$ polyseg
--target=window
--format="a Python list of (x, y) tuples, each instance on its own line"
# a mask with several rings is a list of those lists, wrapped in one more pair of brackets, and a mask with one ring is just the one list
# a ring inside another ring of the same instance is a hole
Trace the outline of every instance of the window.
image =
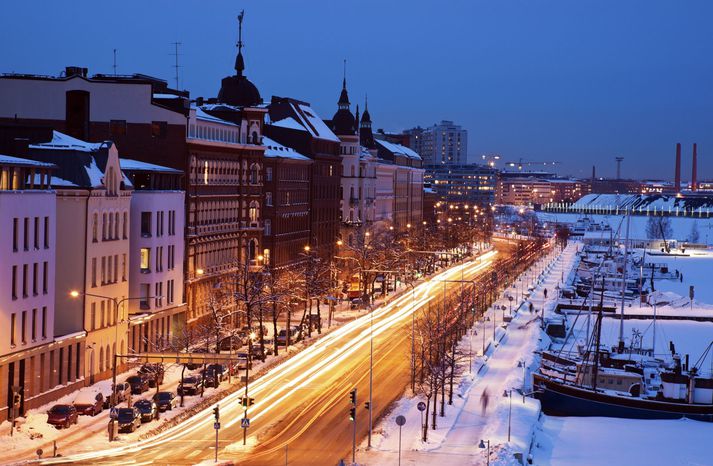
[(107, 217), (106, 213), (103, 213), (102, 218), (102, 240), (106, 240), (107, 238), (106, 225), (107, 227)]
[(13, 264), (12, 269), (12, 280), (11, 287), (12, 295), (12, 299), (15, 300), (17, 299), (17, 266)]
[(90, 102), (90, 96), (89, 92), (81, 90), (66, 91), (66, 105), (65, 103), (66, 112), (65, 116), (66, 122), (66, 133), (76, 138), (84, 140), (88, 140), (89, 130)]
[(141, 212), (141, 237), (151, 237), (151, 222), (152, 212)]
[(268, 206), (272, 206), (273, 204), (272, 197), (272, 193), (270, 192), (266, 192), (265, 195), (265, 205)]
[(259, 178), (259, 168), (258, 164), (252, 164), (250, 168), (249, 183), (255, 185), (253, 184), (258, 184)]
[(140, 253), (140, 268), (142, 273), (150, 272), (150, 258), (151, 260), (150, 248), (141, 248)]
[(93, 216), (92, 231), (92, 238), (95, 243), (98, 241), (98, 214), (94, 212)]
[(17, 218), (13, 218), (13, 251), (17, 252), (18, 248), (18, 235), (19, 219)]
[(126, 135), (127, 129), (127, 124), (126, 120), (110, 120), (110, 128), (111, 136), (122, 136)]
[(39, 264), (37, 263), (33, 263), (33, 275), (32, 280), (33, 278), (32, 288), (33, 292), (33, 296), (37, 296), (38, 294), (38, 268)]
[(27, 315), (27, 311), (22, 311), (21, 324), (21, 340), (22, 344), (26, 344), (26, 335)]
[(248, 213), (250, 222), (254, 223), (258, 222), (258, 209), (259, 203), (258, 205), (257, 201), (252, 201), (250, 204)]
[(91, 308), (90, 315), (90, 319), (89, 326), (91, 330), (95, 330), (96, 328), (96, 303), (92, 301), (90, 308)]
[(269, 219), (265, 219), (264, 222), (264, 235), (267, 236), (271, 236), (271, 220)]
[(122, 281), (126, 281), (126, 254), (122, 254)]
[(34, 241), (34, 248), (35, 250), (39, 250), (40, 248), (39, 244), (40, 240), (40, 230), (39, 217), (34, 217), (34, 229), (33, 233)]
[(96, 287), (97, 285), (97, 260), (96, 258), (92, 258), (91, 277), (92, 287)]
[(163, 283), (158, 281), (155, 285), (155, 295), (154, 293), (155, 301), (155, 307), (159, 309), (162, 305), (162, 297), (163, 291), (162, 293)]
[(269, 182), (272, 181), (272, 167), (267, 167), (265, 170), (265, 180)]
[(163, 121), (152, 121), (151, 126), (151, 136), (154, 138), (166, 138), (167, 132), (167, 122)]
[(102, 257), (101, 260), (101, 271), (100, 282), (103, 286), (106, 282), (106, 257)]
[(115, 284), (118, 280), (118, 275), (119, 257), (117, 253), (114, 257), (114, 263), (113, 280)]
[(48, 291), (48, 262), (44, 260), (43, 265), (43, 294), (47, 295)]
[(150, 284), (140, 284), (140, 308), (145, 310), (150, 308), (149, 304), (150, 292)]
[(47, 338), (47, 307), (43, 305), (42, 312), (42, 337), (43, 339)]
[(157, 247), (156, 252), (156, 259), (155, 270), (159, 272), (163, 270), (162, 266), (163, 252), (163, 247)]
[(167, 304), (172, 304), (174, 301), (174, 280), (171, 280), (167, 281)]
[(36, 341), (36, 334), (37, 314), (37, 308), (33, 308), (32, 311), (32, 315), (31, 334), (31, 338), (33, 342)]
[(100, 310), (100, 328), (101, 328), (105, 327), (106, 321), (106, 308), (105, 301), (103, 300), (101, 301)]
[(24, 249), (26, 251), (30, 250), (29, 249), (29, 218), (25, 216), (24, 221), (23, 241)]
[(114, 238), (118, 240), (120, 238), (119, 234), (120, 226), (120, 215), (117, 211), (114, 215)]
[(168, 247), (167, 268), (170, 270), (174, 269), (175, 265), (175, 245), (169, 245)]
[(24, 264), (23, 267), (23, 298), (26, 298), (28, 295), (28, 264)]
[(14, 347), (16, 343), (15, 340), (16, 317), (16, 313), (12, 313), (11, 316), (10, 338), (10, 345)]
[(44, 219), (44, 231), (43, 229), (44, 237), (44, 248), (47, 249), (49, 248), (49, 217), (45, 216)]
[(123, 230), (123, 239), (128, 239), (128, 216), (127, 212), (123, 212), (123, 222), (122, 226)]

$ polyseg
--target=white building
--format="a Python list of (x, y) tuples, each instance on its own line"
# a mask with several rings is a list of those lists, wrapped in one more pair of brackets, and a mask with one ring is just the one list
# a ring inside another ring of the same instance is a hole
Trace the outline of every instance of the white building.
[(88, 383), (111, 376), (113, 355), (127, 353), (128, 305), (125, 299), (129, 297), (129, 215), (132, 191), (120, 170), (117, 146), (110, 142), (88, 143), (55, 131), (51, 141), (30, 146), (29, 158), (53, 163), (58, 167), (51, 185), (57, 190), (57, 230), (56, 241), (63, 246), (57, 249), (57, 263), (62, 265), (62, 271), (56, 275), (56, 293), (57, 318), (55, 322), (55, 336), (86, 332), (86, 356), (84, 360), (84, 373)]
[(420, 149), (419, 155), (422, 157), (424, 165), (448, 164), (462, 164), (467, 163), (467, 154), (468, 132), (460, 126), (455, 124), (451, 121), (443, 120), (440, 123), (424, 129), (420, 134), (420, 140), (417, 145)]
[(37, 407), (72, 390), (81, 378), (81, 364), (84, 340), (83, 333), (68, 335), (56, 335), (54, 330), (56, 317), (55, 300), (55, 273), (57, 244), (56, 235), (56, 210), (55, 193), (50, 188), (50, 174), (56, 167), (51, 163), (0, 155), (0, 283), (4, 284), (0, 296), (0, 421), (7, 419), (9, 412), (8, 405), (13, 398), (13, 386), (18, 388), (19, 400), (16, 416), (22, 415), (27, 409)]
[(170, 348), (173, 337), (184, 330), (186, 306), (183, 299), (184, 230), (185, 226), (184, 209), (184, 193), (181, 189), (181, 171), (134, 160), (122, 159), (120, 163), (123, 172), (130, 181), (134, 189), (131, 201), (129, 245), (129, 296), (140, 298), (130, 300), (128, 304), (130, 319), (130, 350), (136, 352), (159, 351)]

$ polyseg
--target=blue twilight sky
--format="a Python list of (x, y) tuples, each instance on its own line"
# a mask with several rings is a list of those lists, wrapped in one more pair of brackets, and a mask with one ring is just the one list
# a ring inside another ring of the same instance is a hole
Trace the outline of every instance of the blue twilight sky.
[(118, 73), (139, 72), (173, 80), (172, 42), (180, 41), (181, 86), (196, 96), (216, 96), (221, 78), (232, 72), (237, 32), (235, 16), (242, 7), (247, 10), (244, 34), (246, 73), (267, 100), (272, 95), (287, 95), (310, 101), (325, 119), (334, 113), (341, 83), (343, 58), (348, 59), (348, 84), (352, 102), (362, 102), (367, 92), (375, 128), (394, 130), (451, 119), (469, 129), (469, 155), (473, 161), (484, 153), (500, 153), (506, 159), (559, 160), (561, 172), (588, 177), (594, 163), (600, 175), (614, 176), (614, 156), (624, 156), (623, 176), (672, 177), (675, 142), (684, 143), (683, 173), (689, 178), (691, 144), (699, 142), (699, 178), (713, 178), (713, 2), (709, 0), (446, 0), (436, 1), (308, 0), (255, 1), (223, 0), (64, 0), (4, 2), (0, 19), (0, 72), (59, 73), (65, 65), (86, 66), (93, 72), (112, 72), (112, 48), (118, 48)]

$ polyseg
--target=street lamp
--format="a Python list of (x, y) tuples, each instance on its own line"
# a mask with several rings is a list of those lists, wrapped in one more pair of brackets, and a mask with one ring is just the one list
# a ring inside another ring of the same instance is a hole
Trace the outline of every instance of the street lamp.
[(504, 398), (505, 397), (509, 397), (509, 403), (508, 424), (508, 442), (510, 442), (511, 438), (511, 426), (512, 404), (512, 389), (505, 389), (503, 393)]
[[(157, 299), (163, 298), (160, 295), (143, 297), (128, 297), (118, 300), (114, 297), (83, 292), (76, 290), (70, 290), (69, 295), (73, 298), (77, 298), (81, 296), (87, 296), (102, 299), (106, 299), (111, 301), (114, 303), (115, 313), (114, 325), (115, 329), (115, 345), (113, 361), (112, 390), (110, 404), (111, 409), (115, 408), (116, 404), (116, 397), (117, 359), (117, 350), (119, 349), (118, 340), (119, 308), (125, 302), (130, 300)], [(113, 442), (114, 436), (116, 419), (110, 416), (110, 427), (109, 440)]]
[(487, 445), (487, 466), (489, 466), (490, 462), (489, 463), (490, 453), (490, 441), (481, 439), (480, 443), (479, 444), (479, 448), (484, 449), (486, 448), (486, 443)]

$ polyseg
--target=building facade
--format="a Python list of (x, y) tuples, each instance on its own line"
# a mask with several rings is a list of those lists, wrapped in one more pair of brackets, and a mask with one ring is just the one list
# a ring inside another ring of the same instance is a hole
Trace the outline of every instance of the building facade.
[(411, 137), (414, 150), (418, 148), (417, 152), (422, 158), (425, 165), (454, 164), (463, 164), (467, 163), (468, 132), (460, 126), (453, 123), (453, 121), (444, 120), (439, 123), (424, 129), (417, 128), (407, 131)]
[(426, 167), (425, 178), (439, 199), (443, 201), (477, 205), (491, 205), (495, 203), (495, 198), (497, 182), (497, 170), (487, 166), (475, 164), (432, 165)]

